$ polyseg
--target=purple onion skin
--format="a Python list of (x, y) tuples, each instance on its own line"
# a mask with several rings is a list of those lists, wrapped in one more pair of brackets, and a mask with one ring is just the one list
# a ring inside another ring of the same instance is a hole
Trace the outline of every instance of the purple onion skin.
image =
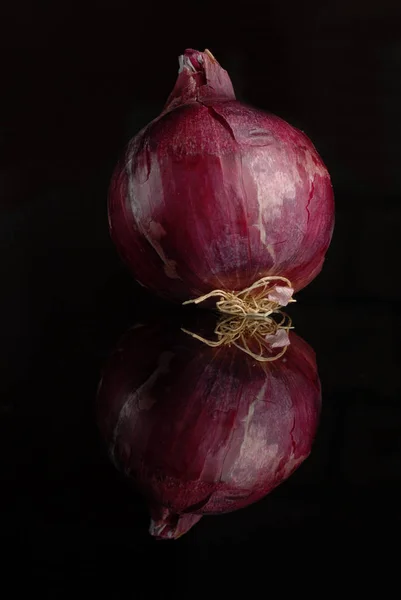
[(259, 363), (234, 347), (212, 348), (163, 323), (133, 328), (122, 340), (105, 369), (98, 393), (97, 406), (98, 423), (115, 465), (129, 477), (148, 500), (152, 519), (149, 533), (159, 538), (176, 538), (184, 533), (205, 514), (217, 514), (237, 510), (262, 498), (291, 474), (309, 455), (319, 419), (321, 396), (314, 352), (306, 342), (291, 331), (291, 344), (283, 358), (271, 363)]
[(296, 291), (307, 285), (321, 270), (334, 227), (334, 199), (329, 173), (308, 136), (277, 117), (237, 102), (228, 74), (205, 53), (187, 50), (183, 56), (184, 64), (194, 66), (183, 68), (162, 114), (141, 131), (130, 143), (112, 178), (109, 195), (109, 220), (111, 235), (121, 255), (141, 284), (168, 299), (180, 302), (219, 289), (240, 291), (264, 276), (277, 275), (288, 277)]

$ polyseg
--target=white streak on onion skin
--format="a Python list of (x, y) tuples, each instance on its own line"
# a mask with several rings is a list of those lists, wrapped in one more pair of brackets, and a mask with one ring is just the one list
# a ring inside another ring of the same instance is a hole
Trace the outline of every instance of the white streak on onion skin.
[(248, 156), (247, 165), (251, 177), (256, 183), (257, 192), (256, 196), (258, 219), (254, 225), (259, 231), (261, 243), (272, 253), (272, 257), (275, 258), (274, 247), (270, 242), (268, 235), (269, 229), (274, 231), (276, 221), (280, 221), (284, 203), (294, 204), (294, 214), (296, 214), (296, 205), (299, 188), (303, 183), (298, 167), (300, 163), (305, 169), (311, 183), (313, 183), (316, 175), (322, 175), (323, 169), (319, 163), (315, 164), (312, 160), (310, 152), (304, 152), (301, 160), (287, 148), (279, 147), (271, 147), (270, 155), (266, 155), (265, 149), (256, 149)]
[(180, 278), (176, 271), (176, 261), (167, 259), (164, 253), (162, 246), (162, 237), (166, 235), (166, 233), (162, 226), (154, 221), (151, 221), (149, 225), (149, 231), (146, 237), (162, 260), (164, 264), (164, 270), (167, 276), (172, 279), (180, 279)]
[[(141, 410), (150, 410), (157, 399), (150, 396), (150, 391), (159, 377), (169, 371), (170, 363), (174, 356), (174, 352), (163, 352), (159, 358), (157, 367), (147, 380), (136, 390), (131, 394), (129, 394), (121, 409), (113, 431), (112, 439), (109, 447), (111, 458), (116, 465), (116, 459), (115, 452), (121, 427), (129, 419), (132, 426), (138, 418)], [(138, 408), (138, 411), (135, 416), (134, 408)]]
[[(277, 470), (279, 459), (276, 460), (278, 449), (278, 444), (270, 444), (266, 437), (266, 431), (265, 427), (260, 427), (258, 423), (254, 424), (255, 409), (258, 403), (266, 401), (266, 394), (268, 383), (267, 379), (263, 384), (255, 400), (250, 404), (247, 416), (243, 421), (243, 430), (239, 435), (242, 439), (239, 450), (238, 451), (233, 443), (231, 449), (235, 451), (228, 454), (222, 468), (221, 481), (229, 483), (235, 483), (240, 480), (242, 485), (251, 487), (254, 483), (254, 473), (252, 469), (249, 469), (249, 463), (253, 463), (258, 470), (265, 468), (267, 472)], [(265, 449), (262, 455), (260, 450), (265, 444)], [(234, 463), (231, 454), (236, 456)]]
[(241, 457), (244, 453), (245, 449), (247, 448), (247, 444), (251, 422), (254, 415), (255, 407), (257, 403), (262, 401), (265, 396), (268, 382), (266, 380), (262, 386), (260, 391), (256, 398), (251, 404), (249, 408), (248, 414), (245, 421), (245, 426), (244, 439), (241, 445), (239, 456)]
[[(161, 224), (152, 219), (151, 205), (152, 189), (150, 189), (148, 195), (149, 203), (141, 202), (136, 201), (139, 195), (138, 184), (140, 187), (149, 180), (150, 165), (134, 165), (131, 159), (127, 165), (126, 171), (128, 179), (129, 203), (133, 214), (137, 223), (148, 224), (140, 228), (145, 238), (154, 249), (162, 261), (165, 274), (172, 279), (180, 279), (176, 269), (176, 262), (170, 259), (166, 256), (161, 243), (162, 238), (166, 233)], [(132, 153), (137, 152), (143, 138), (146, 129), (139, 134), (137, 143), (132, 145)], [(154, 164), (153, 171), (157, 170), (157, 164)], [(160, 188), (157, 193), (162, 194), (162, 190)], [(151, 181), (158, 181), (154, 177)], [(146, 170), (146, 174), (142, 175), (144, 170)], [(146, 284), (140, 284), (146, 287)]]

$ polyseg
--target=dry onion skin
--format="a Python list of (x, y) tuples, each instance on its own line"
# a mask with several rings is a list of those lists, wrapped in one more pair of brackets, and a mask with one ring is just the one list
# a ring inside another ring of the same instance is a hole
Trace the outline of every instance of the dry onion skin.
[(304, 287), (320, 272), (332, 235), (334, 223), (334, 198), (329, 174), (315, 147), (305, 134), (278, 117), (238, 102), (228, 74), (208, 51), (187, 50), (180, 58), (180, 70), (176, 84), (161, 114), (132, 139), (114, 172), (109, 193), (109, 222), (112, 239), (139, 283), (168, 299), (180, 302), (196, 298), (216, 290), (239, 292), (267, 276), (287, 277), (295, 291)]

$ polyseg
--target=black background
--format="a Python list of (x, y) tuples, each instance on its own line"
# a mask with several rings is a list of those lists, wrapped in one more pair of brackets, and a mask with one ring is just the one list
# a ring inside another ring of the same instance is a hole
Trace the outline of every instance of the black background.
[[(367, 533), (372, 554), (381, 552), (371, 540), (374, 532), (395, 540), (401, 516), (400, 287), (398, 247), (401, 223), (400, 193), (401, 11), (399, 2), (339, 1), (325, 5), (315, 0), (302, 4), (247, 2), (242, 5), (186, 3), (158, 6), (154, 3), (66, 4), (22, 1), (2, 9), (1, 29), (0, 302), (2, 319), (0, 359), (1, 529), (12, 564), (40, 581), (43, 597), (60, 597), (81, 579), (97, 594), (119, 599), (131, 584), (134, 597), (161, 598), (211, 590), (203, 571), (218, 580), (224, 565), (248, 565), (244, 575), (263, 558), (269, 564), (283, 544), (283, 562), (292, 565), (305, 553), (313, 532), (320, 532), (329, 548), (335, 531), (348, 543)], [(304, 130), (313, 140), (331, 172), (336, 198), (336, 230), (323, 273), (299, 297), (292, 314), (299, 332), (316, 350), (323, 389), (323, 415), (313, 454), (297, 473), (266, 499), (236, 514), (205, 518), (178, 542), (156, 542), (149, 537), (146, 507), (110, 465), (93, 421), (93, 403), (102, 364), (119, 336), (144, 313), (163, 311), (161, 303), (140, 291), (117, 256), (108, 235), (106, 197), (112, 169), (127, 140), (159, 113), (176, 79), (178, 55), (186, 48), (210, 49), (231, 75), (238, 98), (277, 114)]]

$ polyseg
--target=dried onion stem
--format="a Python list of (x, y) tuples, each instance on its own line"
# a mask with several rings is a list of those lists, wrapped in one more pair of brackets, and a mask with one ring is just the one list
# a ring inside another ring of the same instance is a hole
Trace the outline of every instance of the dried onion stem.
[[(220, 300), (216, 302), (216, 308), (223, 313), (232, 315), (249, 316), (268, 317), (282, 306), (279, 302), (272, 300), (269, 296), (277, 286), (277, 282), (282, 282), (292, 291), (292, 284), (286, 277), (276, 276), (268, 276), (260, 279), (250, 286), (239, 292), (229, 292), (217, 289), (197, 298), (185, 301), (184, 305), (193, 303), (198, 304), (215, 297), (220, 297)], [(295, 302), (294, 298), (289, 298), (287, 302)]]
[[(214, 330), (217, 340), (210, 340), (188, 330), (182, 329), (187, 334), (212, 347), (216, 347), (232, 344), (259, 362), (268, 362), (276, 360), (285, 354), (288, 344), (283, 347), (277, 354), (272, 354), (273, 347), (266, 339), (267, 336), (275, 335), (280, 329), (288, 331), (293, 328), (291, 319), (288, 315), (278, 310), (274, 312), (282, 317), (278, 322), (271, 317), (249, 316), (236, 316), (222, 317), (217, 324)], [(256, 352), (250, 349), (249, 344), (250, 341), (255, 342), (257, 346)]]

